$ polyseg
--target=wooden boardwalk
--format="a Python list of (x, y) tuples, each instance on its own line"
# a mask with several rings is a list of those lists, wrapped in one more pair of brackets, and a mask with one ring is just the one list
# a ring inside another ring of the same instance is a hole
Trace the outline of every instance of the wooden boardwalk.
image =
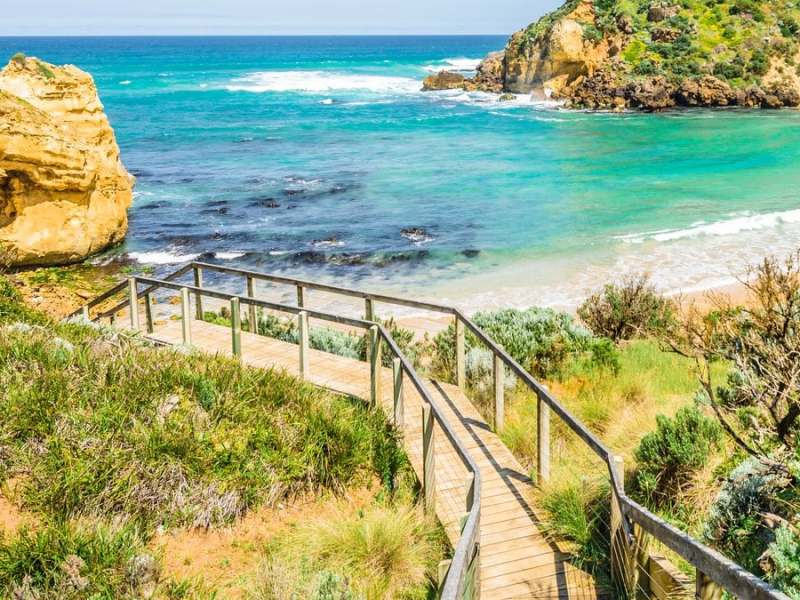
[[(480, 566), (481, 598), (487, 599), (536, 598), (597, 598), (598, 594), (591, 576), (570, 564), (556, 546), (545, 539), (539, 529), (532, 483), (522, 467), (460, 389), (452, 385), (426, 379), (432, 399), (442, 410), (446, 419), (478, 465), (482, 479), (480, 538), (481, 547)], [(434, 430), (436, 487), (435, 512), (454, 545), (459, 537), (462, 519), (466, 512), (467, 471), (437, 423)], [(370, 371), (368, 363), (311, 349), (309, 360), (310, 382), (333, 391), (365, 399), (370, 398)], [(255, 367), (284, 369), (291, 374), (299, 374), (299, 346), (243, 331), (242, 336), (242, 362)], [(422, 403), (419, 393), (408, 382), (404, 387), (404, 421), (402, 427), (404, 444), (415, 471), (422, 478)], [(191, 320), (192, 345), (207, 352), (232, 355), (230, 328)], [(182, 344), (182, 323), (178, 319), (158, 323), (149, 338), (168, 344)], [(392, 415), (392, 370), (384, 367), (381, 379), (381, 396), (386, 413)]]

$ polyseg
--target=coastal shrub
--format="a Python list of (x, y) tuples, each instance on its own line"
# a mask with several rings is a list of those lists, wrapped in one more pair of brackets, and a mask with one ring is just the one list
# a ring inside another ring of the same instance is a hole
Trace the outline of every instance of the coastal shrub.
[[(313, 326), (309, 332), (309, 345), (314, 349), (349, 358), (360, 360), (367, 360), (367, 336), (362, 333), (341, 330), (323, 326)], [(299, 332), (296, 320), (278, 317), (272, 314), (258, 313), (257, 329), (259, 334), (294, 344), (299, 343)], [(419, 366), (427, 352), (425, 344), (416, 340), (412, 331), (399, 326), (393, 318), (379, 321), (389, 332), (402, 352), (415, 366)], [(230, 326), (229, 317), (215, 313), (206, 313), (205, 320), (219, 325)], [(392, 363), (393, 355), (385, 350), (382, 354), (382, 365), (389, 367)], [(248, 317), (243, 320), (243, 327), (247, 332), (251, 330)]]
[(767, 74), (770, 64), (768, 55), (762, 49), (757, 49), (752, 53), (748, 69), (751, 73), (757, 76), (763, 76)]
[(775, 540), (768, 548), (770, 567), (767, 573), (767, 578), (774, 586), (783, 591), (791, 598), (796, 599), (800, 598), (800, 538), (794, 529), (788, 526), (782, 526), (775, 533)]
[[(575, 359), (589, 352), (594, 341), (591, 334), (568, 315), (553, 310), (533, 307), (528, 309), (506, 309), (495, 312), (482, 312), (474, 314), (473, 321), (518, 362), (536, 376), (549, 377), (558, 375), (570, 359)], [(444, 377), (451, 377), (455, 369), (455, 331), (452, 323), (447, 329), (437, 334), (433, 341), (433, 356), (432, 363), (435, 371)], [(466, 337), (467, 351), (480, 346), (479, 341), (469, 333)]]
[(754, 573), (763, 574), (761, 558), (767, 548), (776, 538), (772, 527), (776, 518), (780, 522), (780, 515), (792, 516), (797, 509), (797, 482), (784, 467), (775, 462), (767, 463), (755, 457), (749, 457), (732, 471), (723, 485), (709, 512), (704, 533), (705, 538), (724, 554)]
[(578, 309), (578, 316), (594, 334), (617, 342), (645, 336), (664, 334), (675, 322), (675, 311), (673, 303), (659, 294), (647, 275), (625, 277), (619, 284), (607, 284), (602, 291), (591, 295)]
[[(747, 306), (738, 306), (725, 299), (718, 299), (710, 312), (691, 307), (686, 310), (680, 328), (675, 330), (670, 344), (676, 351), (695, 360), (700, 367), (698, 372), (703, 394), (730, 438), (748, 454), (765, 458), (777, 450), (793, 454), (797, 446), (800, 429), (800, 387), (797, 376), (800, 343), (800, 253), (794, 253), (784, 261), (768, 258), (749, 270), (743, 282), (749, 296)], [(721, 362), (731, 365), (722, 382), (713, 366)]]
[(27, 58), (24, 52), (17, 52), (10, 58), (11, 62), (14, 62), (20, 64), (24, 64)]
[(720, 443), (722, 434), (721, 429), (716, 421), (703, 415), (696, 406), (681, 408), (672, 419), (662, 415), (658, 415), (656, 430), (643, 437), (634, 453), (637, 463), (636, 481), (638, 490), (652, 506), (667, 506), (688, 482), (695, 471), (704, 465), (712, 449)]

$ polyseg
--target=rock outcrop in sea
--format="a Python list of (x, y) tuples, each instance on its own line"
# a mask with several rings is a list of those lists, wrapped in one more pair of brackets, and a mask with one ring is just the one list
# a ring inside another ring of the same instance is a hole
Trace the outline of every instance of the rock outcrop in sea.
[(127, 212), (132, 200), (133, 178), (121, 163), (118, 145), (91, 76), (72, 65), (59, 67), (17, 54), (0, 73), (0, 253), (13, 265), (56, 265), (76, 262), (123, 240), (128, 228)]
[(638, 108), (655, 111), (678, 106), (731, 106), (773, 108), (800, 106), (800, 7), (782, 0), (716, 0), (712, 2), (679, 2), (675, 0), (568, 0), (563, 6), (511, 36), (504, 50), (486, 57), (475, 77), (458, 83), (451, 73), (439, 73), (426, 79), (424, 89), (462, 89), (531, 94), (563, 101), (567, 107), (598, 109)]

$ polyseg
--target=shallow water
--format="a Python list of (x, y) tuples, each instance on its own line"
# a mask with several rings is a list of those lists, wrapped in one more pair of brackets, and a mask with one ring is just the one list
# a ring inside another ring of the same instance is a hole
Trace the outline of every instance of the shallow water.
[(94, 74), (129, 170), (138, 176), (128, 241), (113, 253), (166, 269), (197, 256), (246, 266), (342, 280), (367, 287), (402, 288), (424, 296), (457, 302), (468, 308), (498, 304), (574, 304), (586, 291), (628, 271), (649, 271), (664, 289), (692, 289), (726, 283), (746, 264), (769, 252), (784, 253), (800, 245), (800, 114), (795, 112), (690, 111), (659, 115), (570, 113), (523, 96), (507, 104), (490, 95), (452, 92), (425, 94), (419, 91), (423, 76), (445, 66), (469, 71), (482, 55), (503, 45), (502, 37), (311, 38), (0, 38), (0, 55), (21, 51), (55, 63), (72, 62)]

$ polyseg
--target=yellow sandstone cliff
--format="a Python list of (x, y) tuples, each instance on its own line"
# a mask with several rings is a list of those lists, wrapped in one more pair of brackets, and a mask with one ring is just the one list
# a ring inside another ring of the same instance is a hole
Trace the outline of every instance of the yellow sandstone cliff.
[(90, 75), (71, 65), (57, 67), (38, 60), (17, 55), (0, 73), (0, 251), (14, 265), (54, 265), (75, 262), (121, 241), (127, 232), (127, 212), (132, 200), (133, 177), (126, 171), (120, 159), (118, 146)]

